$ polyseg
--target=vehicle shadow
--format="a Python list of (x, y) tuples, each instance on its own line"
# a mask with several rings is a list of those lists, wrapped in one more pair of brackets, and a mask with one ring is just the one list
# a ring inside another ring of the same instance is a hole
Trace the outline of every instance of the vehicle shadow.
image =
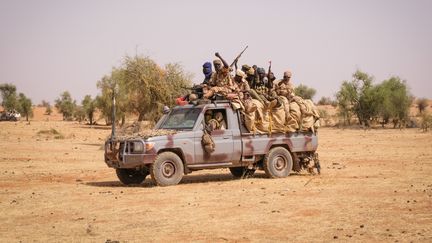
[[(208, 183), (225, 182), (230, 181), (241, 180), (236, 178), (235, 178), (229, 173), (225, 174), (212, 174), (190, 175), (185, 175), (179, 184), (187, 184)], [(156, 186), (149, 176), (143, 183), (135, 185), (125, 185), (118, 181), (103, 181), (87, 182), (83, 184), (96, 187), (141, 187), (148, 188)], [(242, 179), (256, 178), (260, 178), (267, 179), (266, 174), (257, 172), (252, 177), (244, 178)]]

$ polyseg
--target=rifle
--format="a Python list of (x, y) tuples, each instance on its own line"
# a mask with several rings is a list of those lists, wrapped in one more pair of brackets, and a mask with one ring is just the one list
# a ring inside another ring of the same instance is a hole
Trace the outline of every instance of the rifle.
[(234, 60), (230, 66), (231, 67), (235, 65), (237, 66), (237, 63), (239, 59), (244, 52), (248, 47), (247, 45)]
[(201, 99), (204, 93), (203, 88), (204, 88), (203, 85), (197, 84), (192, 87), (182, 86), (180, 87), (183, 89), (191, 90), (193, 94), (195, 94)]
[(270, 79), (271, 67), (272, 63), (270, 59), (269, 64), (267, 76), (268, 79)]
[(228, 66), (228, 63), (222, 58), (218, 52), (215, 53), (215, 56), (219, 58), (222, 62), (225, 68), (232, 68), (235, 64), (236, 66), (239, 59), (244, 52), (248, 47), (247, 45), (234, 60), (231, 65)]
[(268, 83), (267, 85), (269, 89), (272, 89), (273, 87), (273, 81), (271, 77), (271, 67), (272, 63), (270, 59), (269, 64), (267, 75)]

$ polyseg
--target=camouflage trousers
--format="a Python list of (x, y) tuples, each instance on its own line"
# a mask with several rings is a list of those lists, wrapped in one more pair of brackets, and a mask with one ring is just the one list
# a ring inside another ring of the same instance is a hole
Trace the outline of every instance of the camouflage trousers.
[(217, 86), (213, 86), (215, 87), (210, 87), (210, 88), (206, 90), (203, 96), (205, 98), (209, 99), (215, 95), (216, 94), (223, 95), (221, 96), (226, 96), (233, 91), (228, 87), (224, 87), (224, 86), (221, 87)]

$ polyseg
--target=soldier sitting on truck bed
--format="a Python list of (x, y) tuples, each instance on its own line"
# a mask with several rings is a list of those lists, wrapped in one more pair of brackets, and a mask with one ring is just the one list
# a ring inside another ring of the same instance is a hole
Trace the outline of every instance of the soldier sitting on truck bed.
[(284, 74), (283, 79), (279, 81), (277, 85), (275, 85), (275, 91), (277, 94), (278, 95), (283, 96), (289, 99), (290, 100), (294, 95), (294, 87), (292, 83), (290, 80), (292, 76), (292, 74), (290, 70), (284, 72)]
[(263, 73), (263, 75), (257, 75), (257, 76), (250, 92), (252, 98), (259, 100), (264, 106), (267, 110), (270, 110), (277, 105), (277, 101), (276, 99), (269, 101), (269, 90), (267, 86), (266, 85), (264, 77), (265, 77), (265, 70), (262, 68), (258, 68), (257, 73)]
[(213, 64), (216, 72), (213, 74), (209, 82), (209, 88), (205, 93), (203, 97), (209, 99), (213, 97), (214, 95), (218, 94), (225, 97), (230, 93), (231, 93), (234, 87), (233, 81), (231, 76), (229, 72), (229, 67), (226, 63), (225, 61), (221, 61), (220, 59), (213, 60)]

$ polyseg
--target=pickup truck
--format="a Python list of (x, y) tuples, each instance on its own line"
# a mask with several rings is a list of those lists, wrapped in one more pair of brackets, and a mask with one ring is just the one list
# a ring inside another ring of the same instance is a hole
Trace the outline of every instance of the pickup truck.
[[(304, 132), (257, 134), (249, 132), (243, 124), (241, 111), (233, 109), (229, 101), (214, 101), (210, 103), (192, 105), (176, 106), (163, 115), (156, 125), (153, 131), (166, 131), (165, 134), (155, 133), (156, 135), (109, 138), (105, 144), (105, 162), (109, 167), (114, 168), (119, 179), (123, 184), (140, 184), (150, 174), (154, 182), (160, 186), (166, 186), (178, 184), (184, 175), (201, 169), (228, 168), (234, 177), (252, 176), (256, 169), (264, 170), (266, 175), (271, 178), (287, 177), (293, 171), (298, 171), (305, 169), (312, 173), (314, 168), (320, 173), (319, 159), (316, 152), (318, 145), (318, 140), (316, 132)], [(226, 127), (209, 131), (214, 143), (214, 150), (210, 153), (205, 150), (202, 143), (203, 134), (207, 131), (205, 116), (209, 112), (222, 112)]]

